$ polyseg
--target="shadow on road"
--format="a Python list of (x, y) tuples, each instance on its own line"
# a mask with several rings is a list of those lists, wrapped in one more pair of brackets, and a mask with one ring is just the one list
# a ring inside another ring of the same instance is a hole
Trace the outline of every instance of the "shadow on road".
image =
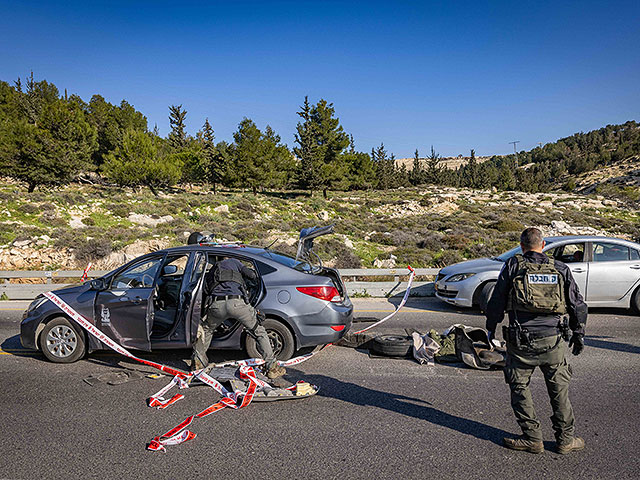
[(28, 357), (41, 356), (40, 352), (33, 350), (25, 349), (21, 344), (19, 335), (14, 335), (4, 340), (0, 346), (0, 349), (6, 354), (19, 357)]
[(423, 400), (371, 389), (352, 383), (321, 375), (311, 375), (305, 374), (304, 379), (321, 387), (318, 395), (343, 401), (360, 406), (372, 406), (418, 419), (456, 431), (483, 440), (487, 440), (502, 446), (502, 439), (506, 436), (512, 436), (512, 434), (501, 429), (472, 420), (447, 413), (431, 406), (432, 404)]
[(585, 342), (586, 346), (629, 353), (640, 354), (640, 347), (638, 346), (623, 343), (611, 341), (602, 340), (602, 339), (613, 338), (606, 336), (593, 336), (587, 335), (585, 338)]

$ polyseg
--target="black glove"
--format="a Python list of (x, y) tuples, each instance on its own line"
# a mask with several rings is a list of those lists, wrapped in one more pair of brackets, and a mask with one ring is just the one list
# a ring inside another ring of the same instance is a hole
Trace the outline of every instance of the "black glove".
[(569, 342), (569, 347), (573, 347), (572, 351), (573, 355), (579, 355), (584, 349), (584, 343), (583, 334), (577, 333), (573, 333), (573, 334)]

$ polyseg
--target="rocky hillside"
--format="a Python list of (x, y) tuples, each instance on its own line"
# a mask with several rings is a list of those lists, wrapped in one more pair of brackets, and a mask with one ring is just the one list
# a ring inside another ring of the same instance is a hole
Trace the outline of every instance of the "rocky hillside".
[(409, 263), (417, 267), (439, 266), (475, 257), (497, 254), (513, 246), (524, 226), (539, 226), (548, 234), (596, 233), (640, 240), (640, 213), (637, 205), (599, 195), (581, 195), (561, 193), (543, 194), (485, 191), (439, 187), (414, 188), (383, 192), (345, 192), (333, 194), (328, 200), (298, 192), (253, 195), (241, 192), (223, 192), (216, 195), (201, 190), (164, 192), (157, 197), (146, 191), (126, 191), (112, 187), (72, 185), (55, 191), (28, 193), (19, 185), (4, 181), (0, 187), (0, 269), (81, 269), (90, 261), (95, 269), (110, 269), (146, 252), (182, 244), (191, 231), (212, 231), (219, 241), (236, 241), (265, 246), (274, 243), (272, 248), (294, 254), (300, 228), (321, 224), (336, 224), (336, 234), (319, 240), (315, 249), (328, 264), (344, 268), (367, 267), (390, 267)]

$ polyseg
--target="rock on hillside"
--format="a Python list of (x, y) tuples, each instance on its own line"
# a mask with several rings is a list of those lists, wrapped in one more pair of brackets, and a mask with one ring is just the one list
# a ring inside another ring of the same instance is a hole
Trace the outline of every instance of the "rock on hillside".
[(561, 192), (537, 194), (511, 191), (479, 190), (432, 186), (373, 192), (332, 192), (330, 199), (292, 193), (286, 197), (264, 194), (189, 192), (176, 191), (157, 198), (139, 191), (135, 194), (112, 187), (70, 186), (57, 191), (28, 193), (9, 183), (0, 187), (0, 270), (83, 269), (90, 260), (97, 270), (111, 269), (144, 253), (184, 243), (191, 231), (210, 231), (219, 240), (265, 246), (270, 245), (275, 250), (295, 256), (299, 229), (316, 225), (335, 224), (335, 234), (317, 239), (315, 250), (328, 266), (351, 268), (411, 264), (416, 267), (440, 266), (471, 258), (498, 254), (513, 246), (523, 226), (537, 225), (548, 235), (599, 234), (640, 240), (640, 214), (637, 207), (627, 200)]

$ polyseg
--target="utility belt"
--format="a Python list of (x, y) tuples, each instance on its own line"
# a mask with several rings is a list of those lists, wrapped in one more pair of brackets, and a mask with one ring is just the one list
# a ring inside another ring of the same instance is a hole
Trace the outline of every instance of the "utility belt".
[(224, 301), (234, 299), (244, 299), (244, 295), (227, 295), (215, 296), (215, 295), (211, 297), (212, 301)]
[(561, 332), (558, 327), (552, 327), (540, 329), (536, 329), (535, 331), (531, 331), (517, 323), (516, 325), (503, 326), (503, 338), (510, 344), (518, 348), (525, 346), (531, 346), (531, 341), (560, 334)]

